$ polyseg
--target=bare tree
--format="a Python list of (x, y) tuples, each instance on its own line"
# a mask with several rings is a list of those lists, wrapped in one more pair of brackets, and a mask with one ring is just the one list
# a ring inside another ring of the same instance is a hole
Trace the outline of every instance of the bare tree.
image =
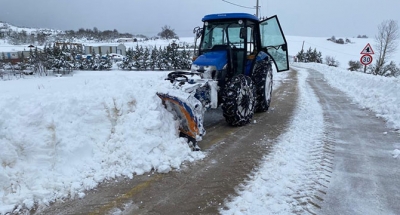
[(179, 39), (179, 38), (176, 34), (173, 28), (172, 30), (171, 27), (166, 25), (163, 28), (162, 26), (162, 31), (158, 33), (158, 36), (162, 37), (160, 38), (169, 39)]
[(386, 20), (381, 23), (378, 27), (378, 33), (375, 37), (376, 45), (377, 43), (378, 57), (377, 62), (373, 71), (374, 76), (375, 75), (382, 75), (383, 71), (383, 69), (386, 59), (390, 57), (396, 50), (398, 45), (396, 41), (400, 36), (399, 27), (397, 21), (391, 20)]

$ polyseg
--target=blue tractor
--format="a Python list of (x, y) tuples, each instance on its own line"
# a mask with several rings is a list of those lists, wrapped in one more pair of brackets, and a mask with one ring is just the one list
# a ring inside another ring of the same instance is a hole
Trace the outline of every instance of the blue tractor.
[(177, 71), (169, 73), (167, 79), (173, 84), (173, 88), (168, 92), (157, 93), (162, 100), (165, 107), (175, 115), (180, 124), (180, 134), (196, 145), (197, 141), (201, 140), (205, 133), (203, 122), (204, 113), (209, 109), (221, 108), (227, 123), (233, 126), (241, 126), (250, 122), (255, 112), (266, 112), (270, 106), (273, 81), (272, 65), (275, 65), (277, 72), (289, 70), (287, 43), (277, 16), (273, 16), (261, 21), (253, 15), (242, 13), (207, 14), (202, 20), (204, 24), (202, 28), (195, 28), (196, 38), (195, 45), (200, 38), (199, 48), (195, 47), (195, 56), (190, 71)]

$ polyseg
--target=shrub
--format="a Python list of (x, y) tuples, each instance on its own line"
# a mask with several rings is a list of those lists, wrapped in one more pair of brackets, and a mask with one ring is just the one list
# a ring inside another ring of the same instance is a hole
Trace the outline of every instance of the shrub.
[(343, 39), (342, 38), (338, 38), (340, 39), (336, 40), (336, 43), (340, 44), (344, 44), (345, 43)]
[(316, 49), (312, 50), (311, 47), (306, 51), (308, 52), (304, 52), (302, 49), (296, 56), (296, 57), (298, 60), (298, 62), (307, 62), (305, 63), (311, 62), (322, 63), (322, 53), (317, 51)]
[(363, 64), (362, 66), (361, 62), (357, 61), (349, 61), (349, 66), (348, 70), (353, 71), (358, 71), (362, 68)]
[(339, 66), (339, 63), (334, 57), (330, 56), (326, 56), (325, 58), (325, 62), (328, 66), (332, 66), (337, 67)]

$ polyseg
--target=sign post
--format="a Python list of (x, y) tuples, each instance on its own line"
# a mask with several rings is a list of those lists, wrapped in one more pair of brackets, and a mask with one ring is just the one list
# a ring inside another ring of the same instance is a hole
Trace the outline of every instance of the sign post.
[(364, 73), (366, 73), (366, 69), (367, 65), (371, 64), (373, 60), (372, 54), (373, 56), (374, 52), (370, 44), (368, 43), (361, 52), (362, 55), (360, 59), (361, 64), (365, 65), (364, 66)]

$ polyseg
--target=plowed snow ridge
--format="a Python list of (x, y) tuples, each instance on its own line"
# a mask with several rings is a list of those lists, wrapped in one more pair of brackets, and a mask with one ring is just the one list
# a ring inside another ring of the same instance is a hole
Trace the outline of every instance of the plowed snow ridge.
[(317, 186), (323, 185), (317, 182), (327, 177), (319, 164), (324, 159), (323, 152), (324, 125), (323, 111), (314, 92), (306, 81), (308, 73), (305, 69), (298, 72), (299, 97), (297, 103), (298, 107), (296, 110), (292, 121), (287, 132), (280, 136), (271, 153), (265, 157), (259, 169), (251, 176), (251, 180), (245, 183), (242, 187), (238, 188), (238, 196), (234, 198), (229, 202), (225, 204), (230, 210), (220, 210), (220, 214), (295, 214), (310, 213), (315, 205), (309, 203), (313, 194), (316, 190), (320, 190)]

